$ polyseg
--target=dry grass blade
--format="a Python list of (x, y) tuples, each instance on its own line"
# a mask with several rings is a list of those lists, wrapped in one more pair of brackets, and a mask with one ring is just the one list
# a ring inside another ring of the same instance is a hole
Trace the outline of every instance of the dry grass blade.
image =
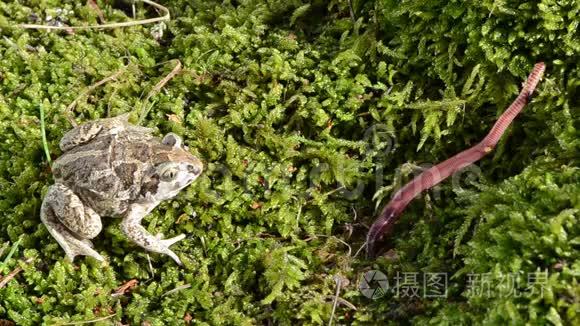
[(87, 0), (87, 6), (91, 7), (97, 14), (101, 23), (104, 23), (105, 21), (104, 15), (102, 11), (99, 7), (97, 3), (93, 0)]
[(152, 264), (150, 257), (150, 255), (148, 254), (145, 256), (147, 257), (149, 270), (150, 271), (152, 276), (150, 277), (154, 278), (155, 276), (155, 271)]
[(353, 258), (356, 258), (362, 250), (366, 248), (367, 244), (366, 240), (357, 251), (354, 256)]
[(115, 23), (94, 25), (80, 26), (55, 26), (32, 24), (21, 24), (17, 27), (28, 29), (36, 29), (59, 30), (73, 30), (94, 29), (98, 29), (115, 28), (149, 24), (157, 22), (162, 21), (170, 20), (170, 13), (168, 9), (164, 6), (152, 1), (148, 0), (140, 0), (143, 2), (164, 12), (166, 14), (162, 16), (154, 18), (135, 21)]
[(186, 285), (177, 286), (177, 287), (173, 289), (168, 291), (161, 295), (161, 297), (163, 297), (167, 295), (169, 295), (182, 290), (187, 289), (191, 287), (191, 284), (184, 284)]
[(55, 325), (75, 325), (88, 324), (92, 324), (97, 322), (106, 320), (111, 318), (117, 315), (116, 313), (110, 315), (98, 318), (91, 320), (81, 321), (62, 323), (58, 323)]
[(343, 298), (339, 297), (331, 296), (327, 296), (328, 299), (332, 300), (336, 300), (338, 304), (339, 304), (346, 307), (356, 311), (358, 310), (356, 306), (350, 302)]
[(64, 113), (65, 116), (72, 126), (77, 126), (76, 122), (71, 114), (79, 100), (93, 91), (98, 87), (112, 80), (114, 80), (122, 74), (126, 70), (127, 66), (125, 66), (120, 69), (111, 75), (86, 88), (74, 101), (69, 104)]
[[(7, 275), (4, 277), (0, 278), (0, 289), (6, 286), (9, 281), (11, 280), (23, 270), (22, 267), (19, 266), (17, 267)], [(27, 264), (31, 262), (32, 262), (32, 258), (28, 258), (28, 259), (24, 261)]]
[[(176, 64), (172, 71), (155, 85), (151, 91), (150, 91), (145, 99), (142, 103), (143, 103), (141, 107), (144, 108), (146, 104), (152, 96), (159, 92), (163, 87), (168, 82), (177, 75), (181, 71), (182, 65), (180, 61), (176, 59)], [(142, 109), (139, 120), (140, 125), (147, 115), (149, 111), (150, 107), (145, 108), (147, 109)]]
[(332, 326), (337, 305), (338, 304), (338, 300), (343, 281), (343, 277), (338, 274), (334, 276), (334, 278), (336, 285), (336, 291), (333, 300), (333, 304), (331, 314), (329, 319), (328, 326)]

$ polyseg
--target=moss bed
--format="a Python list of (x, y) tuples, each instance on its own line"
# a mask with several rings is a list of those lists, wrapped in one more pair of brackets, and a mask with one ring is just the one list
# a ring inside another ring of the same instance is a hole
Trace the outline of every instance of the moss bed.
[[(102, 23), (98, 10), (83, 1), (0, 1), (0, 276), (0, 324), (24, 325), (81, 323), (147, 325), (260, 325), (327, 324), (332, 315), (335, 324), (458, 324), (580, 325), (580, 173), (579, 169), (580, 85), (580, 4), (577, 0), (503, 1), (416, 0), (288, 1), (161, 1), (171, 12), (170, 22), (103, 30), (45, 31), (17, 27), (23, 23), (82, 25)], [(188, 237), (174, 247), (184, 264), (181, 268), (167, 257), (148, 253), (127, 241), (118, 230), (118, 219), (104, 219), (104, 231), (93, 241), (108, 263), (82, 257), (70, 262), (39, 220), (39, 208), (48, 186), (53, 182), (42, 141), (40, 107), (44, 110), (47, 147), (53, 159), (59, 156), (58, 141), (71, 126), (66, 118), (69, 105), (79, 97), (71, 113), (78, 122), (129, 112), (149, 111), (141, 123), (162, 133), (173, 131), (207, 164), (203, 175), (178, 197), (159, 206), (143, 223), (152, 233), (161, 232), (168, 236), (185, 233)], [(393, 190), (416, 174), (420, 166), (434, 164), (478, 142), (514, 98), (535, 61), (545, 61), (548, 68), (531, 105), (525, 107), (492, 155), (412, 202), (385, 245), (386, 253), (372, 261), (357, 253), (379, 208), (387, 202)], [(424, 287), (423, 276), (443, 272), (447, 277), (446, 296), (404, 295), (398, 290)], [(96, 1), (106, 22), (133, 21), (131, 1)], [(359, 290), (365, 271), (380, 270), (389, 280), (389, 290), (370, 299)], [(175, 67), (178, 58), (183, 70), (149, 98), (147, 94)], [(134, 19), (153, 18), (161, 13), (137, 1)], [(474, 280), (483, 274), (491, 292), (474, 294)], [(94, 88), (90, 86), (122, 69), (116, 79)], [(393, 286), (401, 274), (405, 281)], [(342, 285), (336, 298), (337, 280)]]

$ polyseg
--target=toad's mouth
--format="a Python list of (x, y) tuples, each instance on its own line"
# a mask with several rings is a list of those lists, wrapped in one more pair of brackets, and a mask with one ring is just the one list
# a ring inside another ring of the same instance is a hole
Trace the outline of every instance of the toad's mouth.
[(179, 183), (179, 189), (182, 189), (186, 187), (192, 183), (197, 179), (197, 176), (192, 176), (188, 178), (184, 181), (185, 182)]

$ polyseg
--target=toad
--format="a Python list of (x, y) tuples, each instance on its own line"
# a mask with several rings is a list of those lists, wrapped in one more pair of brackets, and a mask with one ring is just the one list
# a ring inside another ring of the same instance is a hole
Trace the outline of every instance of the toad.
[(52, 169), (56, 184), (50, 186), (41, 207), (41, 219), (51, 235), (55, 238), (72, 262), (77, 255), (90, 256), (102, 261), (103, 257), (94, 250), (90, 240), (97, 236), (102, 228), (101, 217), (122, 217), (121, 230), (129, 239), (146, 250), (170, 256), (176, 263), (181, 264), (180, 258), (168, 247), (185, 238), (183, 234), (164, 240), (162, 234), (152, 235), (141, 224), (142, 219), (163, 201), (172, 198), (196, 179), (203, 170), (203, 163), (182, 144), (182, 138), (172, 133), (168, 133), (161, 139), (155, 137), (151, 129), (130, 124), (128, 120), (129, 115), (125, 114), (117, 117), (96, 120), (77, 126), (64, 135), (59, 145), (63, 153), (53, 164)]

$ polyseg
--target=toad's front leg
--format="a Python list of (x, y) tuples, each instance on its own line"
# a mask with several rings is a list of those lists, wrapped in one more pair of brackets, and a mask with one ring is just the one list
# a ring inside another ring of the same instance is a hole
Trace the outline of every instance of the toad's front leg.
[(142, 219), (157, 205), (155, 204), (146, 204), (139, 203), (131, 205), (126, 216), (121, 223), (121, 229), (126, 236), (138, 245), (145, 249), (150, 251), (167, 255), (171, 257), (177, 264), (181, 265), (181, 261), (174, 252), (169, 249), (170, 246), (179, 241), (185, 238), (184, 234), (168, 239), (161, 239), (161, 235), (155, 236), (151, 235), (141, 224)]

